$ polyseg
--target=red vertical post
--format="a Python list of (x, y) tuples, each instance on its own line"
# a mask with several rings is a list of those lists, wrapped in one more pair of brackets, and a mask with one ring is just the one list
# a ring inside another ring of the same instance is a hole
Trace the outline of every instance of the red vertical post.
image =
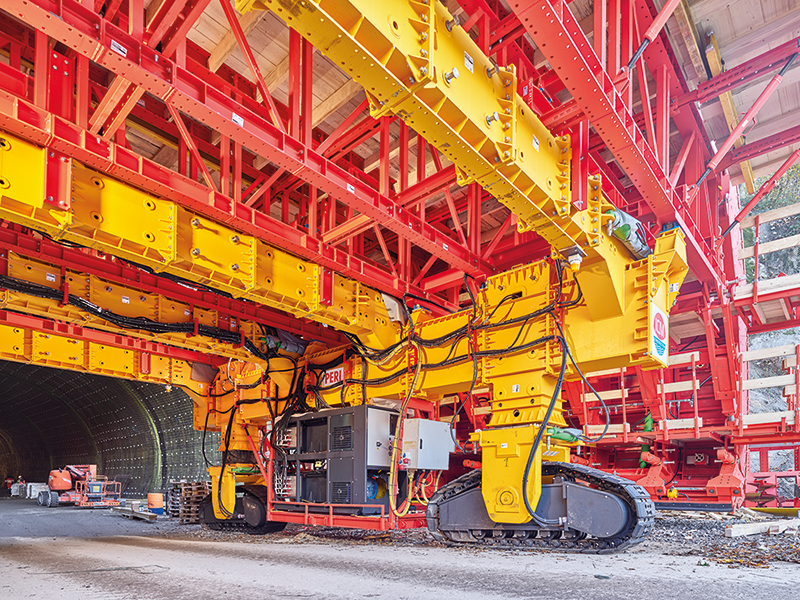
[(481, 187), (476, 183), (471, 183), (468, 189), (468, 239), (470, 252), (477, 255), (480, 251), (481, 243)]
[(89, 129), (89, 110), (90, 102), (89, 79), (89, 60), (85, 55), (78, 54), (76, 66), (76, 111), (75, 116), (77, 125), (82, 128)]
[[(760, 214), (755, 216), (754, 233), (754, 277), (753, 284), (752, 303), (755, 304), (758, 302), (758, 290), (759, 268), (759, 263), (760, 223)], [(758, 314), (754, 309), (753, 312), (758, 319)]]
[(588, 207), (588, 191), (589, 161), (589, 121), (585, 119), (581, 121), (572, 129), (571, 134), (573, 152), (572, 161), (572, 202), (580, 211)]
[[(416, 172), (416, 179), (418, 183), (426, 178), (426, 141), (418, 132), (417, 137)], [(424, 200), (418, 204), (418, 215), (421, 220), (425, 222), (426, 208), (426, 201)]]
[(659, 381), (660, 391), (659, 395), (660, 401), (660, 410), (663, 421), (662, 425), (663, 427), (663, 438), (665, 442), (669, 439), (669, 428), (667, 422), (668, 412), (666, 408), (666, 398), (664, 374), (663, 368), (659, 373)]
[(21, 45), (17, 43), (11, 43), (9, 51), (9, 66), (15, 69), (20, 69), (21, 63)]
[[(347, 240), (347, 252), (350, 254), (354, 254), (359, 245), (363, 239), (363, 235), (359, 235), (355, 238), (351, 237)], [(353, 218), (354, 211), (351, 206), (346, 206), (345, 211), (345, 221), (348, 221)]]
[(669, 170), (669, 158), (670, 103), (669, 73), (666, 66), (663, 65), (657, 69), (656, 78), (656, 91), (657, 97), (656, 118), (657, 154), (663, 170), (666, 174)]
[(390, 183), (389, 175), (390, 161), (390, 119), (386, 117), (382, 117), (380, 125), (380, 147), (379, 190), (382, 195), (388, 196)]
[(126, 137), (126, 127), (124, 123), (115, 131), (114, 137), (114, 142), (118, 145), (126, 148), (130, 148)]
[[(313, 70), (314, 48), (310, 42), (301, 39), (302, 49), (302, 81), (301, 85), (302, 135), (302, 141), (307, 147), (312, 148), (313, 116)], [(317, 188), (309, 186), (308, 199), (308, 234), (313, 238), (318, 238), (318, 192)], [(294, 89), (295, 97), (298, 90)]]
[(316, 187), (309, 186), (308, 209), (308, 232), (309, 236), (315, 239), (318, 237), (318, 191)]
[(416, 172), (416, 181), (419, 182), (426, 178), (426, 142), (421, 134), (417, 134)]
[(186, 40), (185, 38), (177, 45), (174, 56), (174, 60), (176, 65), (182, 68), (186, 68)]
[(800, 431), (800, 344), (795, 345), (795, 365), (794, 369), (795, 381), (794, 406), (793, 405), (795, 421), (794, 428), (795, 432)]
[(337, 202), (335, 198), (328, 196), (326, 216), (327, 218), (327, 225), (326, 230), (330, 230), (337, 225)]
[(289, 29), (289, 58), (288, 102), (289, 120), (289, 134), (295, 138), (300, 139), (300, 116), (302, 89), (302, 64), (303, 38), (293, 29)]
[(621, 392), (622, 414), (623, 436), (623, 442), (627, 444), (629, 435), (628, 433), (627, 408), (627, 392), (625, 386), (625, 367), (620, 368), (620, 386)]
[(190, 164), (191, 158), (186, 145), (182, 138), (179, 141), (178, 152), (179, 156), (178, 165), (178, 170), (179, 174), (188, 176), (194, 180), (196, 180), (196, 175), (192, 175), (192, 170)]
[(36, 29), (35, 37), (34, 80), (34, 103), (40, 108), (47, 109), (47, 96), (49, 76), (49, 39), (46, 34)]
[(234, 142), (233, 147), (233, 199), (237, 202), (241, 202), (242, 198), (242, 145)]
[(696, 367), (696, 357), (695, 353), (692, 353), (692, 361), (691, 365), (692, 371), (692, 392), (694, 416), (694, 422), (695, 438), (699, 439), (700, 435), (699, 430), (699, 404), (698, 385)]
[[(634, 20), (633, 0), (621, 0), (620, 27), (620, 68), (628, 63), (633, 50)], [(632, 98), (633, 94), (632, 86), (629, 84), (621, 94), (624, 102), (630, 108), (632, 104)], [(618, 74), (619, 70), (612, 73), (612, 78)]]
[(230, 168), (231, 164), (230, 139), (223, 134), (220, 139), (220, 193), (225, 196), (230, 196)]
[(408, 187), (409, 177), (409, 129), (405, 122), (400, 121), (399, 146), (400, 153), (399, 160), (399, 185), (400, 191), (404, 191)]
[(302, 96), (301, 102), (302, 118), (302, 140), (305, 145), (310, 148), (312, 147), (313, 113), (313, 98), (312, 94), (313, 76), (313, 68), (314, 48), (310, 42), (302, 40), (302, 88), (301, 92)]
[(288, 224), (289, 222), (289, 193), (288, 191), (283, 194), (281, 201), (281, 218), (282, 222)]
[(608, 13), (608, 0), (594, 0), (593, 38), (593, 45), (595, 53), (598, 57), (603, 68), (606, 68), (607, 56), (607, 52), (606, 45), (607, 41)]
[(137, 39), (142, 39), (144, 28), (144, 11), (143, 0), (128, 0), (128, 33), (133, 37)]
[(621, 25), (620, 21), (621, 11), (621, 7), (625, 0), (608, 0), (608, 4), (607, 13), (608, 17), (607, 40), (607, 72), (614, 76), (621, 70), (621, 58), (620, 54), (621, 46)]

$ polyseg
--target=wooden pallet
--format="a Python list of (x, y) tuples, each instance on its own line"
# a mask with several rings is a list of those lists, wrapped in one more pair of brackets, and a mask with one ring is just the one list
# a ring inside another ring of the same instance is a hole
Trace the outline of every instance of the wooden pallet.
[(167, 513), (170, 517), (179, 519), (179, 524), (195, 524), (200, 522), (199, 505), (202, 500), (211, 490), (211, 483), (205, 481), (199, 482), (171, 481), (166, 506)]

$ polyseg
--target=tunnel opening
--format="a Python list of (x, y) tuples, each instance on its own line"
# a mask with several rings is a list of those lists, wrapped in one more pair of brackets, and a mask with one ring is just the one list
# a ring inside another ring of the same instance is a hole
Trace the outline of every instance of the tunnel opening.
[[(208, 479), (202, 452), (202, 433), (192, 429), (192, 402), (188, 395), (179, 389), (161, 385), (32, 365), (0, 361), (0, 476), (23, 477), (29, 482), (45, 482), (50, 470), (69, 464), (98, 464), (98, 473), (123, 483), (123, 497), (139, 497), (150, 492), (165, 491), (170, 480), (194, 481)], [(217, 460), (218, 434), (207, 433), (206, 453), (210, 461)]]

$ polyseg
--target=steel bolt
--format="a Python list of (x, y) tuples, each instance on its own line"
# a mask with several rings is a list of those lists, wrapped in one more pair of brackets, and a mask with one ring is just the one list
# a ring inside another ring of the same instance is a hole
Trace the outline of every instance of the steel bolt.
[(497, 72), (497, 68), (493, 66), (494, 67), (487, 68), (486, 71), (487, 77), (491, 79), (496, 72)]
[(426, 67), (422, 67), (421, 69), (420, 67), (420, 75), (423, 77), (427, 75), (427, 69)]
[(491, 122), (499, 120), (499, 116), (497, 112), (495, 111), (494, 111), (486, 117), (486, 118), (487, 125), (491, 126)]
[(458, 17), (454, 17), (452, 20), (448, 20), (445, 24), (448, 31), (452, 32), (453, 27), (459, 25), (459, 21)]
[(240, 239), (238, 235), (234, 235), (231, 239), (231, 242), (235, 244), (239, 243)]
[(234, 271), (238, 271), (239, 269), (239, 265), (235, 263), (231, 265), (231, 270)]
[(443, 76), (444, 79), (447, 84), (450, 84), (452, 79), (458, 79), (459, 77), (459, 73), (458, 69), (455, 67), (449, 72), (445, 72)]
[(194, 256), (199, 256), (201, 251), (200, 250), (199, 248), (194, 248), (193, 250), (192, 248), (191, 254)]
[(200, 227), (200, 220), (196, 218), (192, 220), (192, 225), (195, 227)]
[(112, 292), (112, 288), (109, 286), (108, 285), (105, 289), (106, 292), (108, 293)]

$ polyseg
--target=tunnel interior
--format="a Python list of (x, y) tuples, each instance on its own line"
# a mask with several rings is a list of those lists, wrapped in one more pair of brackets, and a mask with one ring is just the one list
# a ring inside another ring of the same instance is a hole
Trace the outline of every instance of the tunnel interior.
[[(69, 464), (98, 464), (98, 473), (123, 482), (124, 496), (137, 497), (149, 492), (164, 491), (170, 480), (198, 481), (208, 479), (202, 451), (202, 433), (192, 429), (192, 401), (182, 390), (161, 385), (31, 365), (0, 361), (0, 477), (21, 475), (29, 482), (45, 482), (50, 470)], [(208, 433), (205, 442), (207, 458), (212, 462), (217, 460), (218, 434)]]

